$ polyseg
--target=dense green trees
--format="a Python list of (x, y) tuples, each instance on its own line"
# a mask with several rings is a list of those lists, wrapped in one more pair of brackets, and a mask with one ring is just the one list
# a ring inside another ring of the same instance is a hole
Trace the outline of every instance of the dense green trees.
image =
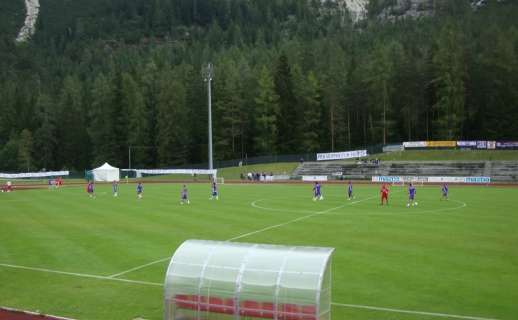
[(473, 11), (466, 1), (434, 1), (436, 13), (433, 17), (391, 22), (377, 20), (377, 15), (390, 1), (371, 1), (369, 19), (354, 25), (334, 2), (287, 0), (104, 0), (76, 1), (48, 0), (43, 2), (37, 32), (30, 43), (15, 45), (13, 40), (23, 19), (13, 13), (20, 6), (9, 3), (0, 13), (0, 162), (0, 170), (83, 169), (107, 161), (122, 168), (128, 166), (128, 150), (132, 155), (132, 167), (172, 166), (207, 161), (207, 110), (206, 87), (201, 74), (202, 67), (209, 61), (214, 62), (213, 99), (214, 153), (216, 160), (258, 155), (343, 150), (372, 144), (427, 139), (518, 139), (518, 58), (518, 4), (511, 1), (499, 3), (489, 1), (486, 7)]

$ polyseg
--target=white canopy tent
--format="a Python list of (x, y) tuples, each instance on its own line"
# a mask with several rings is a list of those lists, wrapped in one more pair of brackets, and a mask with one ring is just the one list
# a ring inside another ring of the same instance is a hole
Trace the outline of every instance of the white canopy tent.
[(119, 181), (120, 179), (120, 172), (119, 168), (116, 168), (112, 166), (107, 163), (106, 163), (102, 165), (102, 166), (92, 170), (92, 173), (94, 181)]

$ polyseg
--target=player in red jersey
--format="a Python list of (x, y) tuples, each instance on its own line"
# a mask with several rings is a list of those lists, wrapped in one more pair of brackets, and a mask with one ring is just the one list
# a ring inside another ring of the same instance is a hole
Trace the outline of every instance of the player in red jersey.
[(383, 184), (380, 191), (381, 195), (381, 205), (384, 205), (384, 199), (387, 206), (388, 204), (388, 198), (389, 190), (385, 184)]

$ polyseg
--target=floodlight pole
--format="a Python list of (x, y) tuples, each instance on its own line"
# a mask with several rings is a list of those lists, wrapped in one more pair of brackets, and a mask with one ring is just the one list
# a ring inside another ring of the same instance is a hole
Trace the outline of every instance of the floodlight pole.
[(131, 169), (131, 144), (128, 148), (128, 169), (132, 170)]
[(211, 88), (211, 84), (213, 73), (213, 67), (211, 63), (208, 63), (206, 70), (204, 70), (204, 79), (207, 83), (208, 99), (208, 155), (209, 169), (212, 170), (213, 168), (213, 158), (212, 135), (212, 123)]

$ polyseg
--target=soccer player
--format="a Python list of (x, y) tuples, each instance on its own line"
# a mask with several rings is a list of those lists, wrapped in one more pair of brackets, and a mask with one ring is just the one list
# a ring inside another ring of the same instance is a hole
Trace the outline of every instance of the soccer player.
[(210, 200), (213, 200), (215, 198), (217, 200), (219, 200), (218, 189), (216, 181), (214, 181), (212, 182), (211, 193), (212, 191)]
[(315, 182), (313, 189), (314, 194), (313, 201), (319, 200), (323, 200), (323, 196), (321, 190), (321, 186), (319, 182)]
[(118, 190), (119, 186), (117, 181), (114, 180), (112, 183), (112, 189), (113, 195), (114, 197), (118, 197)]
[(441, 200), (448, 200), (448, 186), (445, 182), (441, 188), (442, 194)]
[(352, 200), (353, 196), (353, 188), (352, 183), (353, 182), (349, 181), (347, 189), (348, 195), (348, 200)]
[(94, 188), (94, 184), (93, 181), (89, 181), (87, 187), (87, 192), (90, 198), (95, 198)]
[(387, 206), (388, 204), (388, 200), (389, 190), (385, 184), (382, 184), (381, 191), (380, 190), (381, 196), (381, 205), (384, 205), (384, 199)]
[(415, 198), (416, 190), (412, 183), (410, 183), (408, 189), (408, 193), (409, 199), (408, 197), (407, 207), (410, 207), (410, 205), (414, 206), (417, 205), (417, 201), (415, 201)]
[(188, 190), (185, 184), (184, 184), (182, 189), (181, 192), (181, 204), (183, 205), (184, 203), (189, 204), (190, 204), (190, 202), (188, 198)]
[(138, 199), (142, 199), (143, 191), (143, 186), (141, 182), (139, 182), (136, 188), (137, 195)]

